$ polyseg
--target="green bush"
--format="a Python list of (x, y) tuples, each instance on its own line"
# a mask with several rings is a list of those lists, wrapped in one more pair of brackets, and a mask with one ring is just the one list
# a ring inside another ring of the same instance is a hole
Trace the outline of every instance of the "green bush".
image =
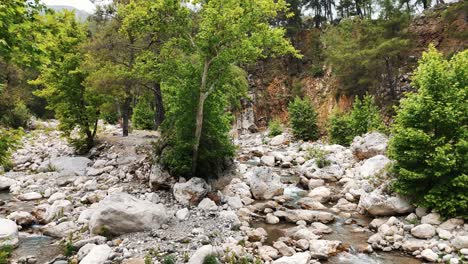
[(154, 129), (155, 124), (154, 123), (154, 117), (155, 113), (148, 100), (142, 99), (135, 106), (132, 118), (133, 126), (137, 129), (149, 130)]
[(290, 122), (292, 127), (294, 136), (299, 139), (306, 140), (315, 140), (319, 138), (319, 129), (317, 123), (317, 114), (314, 109), (312, 103), (309, 99), (303, 99), (296, 97), (289, 105)]
[(21, 136), (23, 135), (22, 130), (14, 130), (10, 129), (10, 130), (0, 128), (0, 166), (4, 167), (5, 171), (11, 169), (12, 165), (11, 160), (10, 161), (12, 152), (18, 144)]
[(320, 148), (312, 147), (307, 150), (308, 153), (307, 158), (310, 159), (315, 159), (315, 162), (318, 167), (319, 168), (323, 168), (330, 165), (331, 163), (331, 161), (326, 158), (328, 157), (326, 157), (328, 153)]
[(218, 264), (220, 263), (216, 255), (215, 254), (211, 254), (209, 255), (208, 255), (204, 258), (203, 263), (204, 264)]
[(29, 110), (26, 105), (22, 102), (18, 102), (14, 108), (1, 114), (3, 115), (0, 120), (0, 124), (7, 127), (11, 127), (16, 129), (21, 127), (23, 128), (27, 128), (31, 117), (31, 114)]
[(353, 139), (353, 135), (349, 114), (337, 111), (336, 111), (330, 115), (328, 127), (328, 132), (329, 138), (331, 143), (346, 146), (348, 146)]
[(176, 257), (173, 255), (169, 255), (165, 256), (162, 262), (164, 264), (175, 264), (176, 262)]
[(13, 249), (13, 247), (11, 246), (2, 246), (4, 247), (0, 247), (0, 264), (6, 264), (10, 263), (9, 260), (10, 257), (12, 253)]
[(272, 137), (282, 134), (283, 130), (281, 123), (279, 120), (280, 119), (275, 119), (269, 123), (269, 136), (273, 136)]
[(386, 131), (385, 126), (380, 116), (377, 106), (375, 105), (373, 96), (367, 95), (362, 99), (357, 98), (354, 103), (352, 110), (347, 113), (336, 111), (330, 116), (328, 124), (328, 133), (331, 143), (338, 144), (345, 146), (349, 146), (353, 139), (356, 137), (371, 131), (377, 131), (384, 132)]
[(468, 218), (468, 91), (468, 51), (460, 52), (448, 62), (432, 45), (428, 52), (424, 53), (413, 78), (413, 84), (418, 90), (402, 100), (396, 116), (392, 131), (393, 136), (389, 144), (389, 155), (396, 161), (392, 170), (396, 175), (396, 180), (393, 186), (396, 191), (412, 198), (417, 205), (435, 209), (445, 216), (460, 216), (464, 218)]

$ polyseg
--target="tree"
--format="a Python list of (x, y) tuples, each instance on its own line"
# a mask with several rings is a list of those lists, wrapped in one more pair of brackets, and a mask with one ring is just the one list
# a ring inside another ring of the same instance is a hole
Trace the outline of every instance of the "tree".
[(325, 49), (326, 62), (332, 67), (334, 75), (338, 78), (340, 85), (337, 96), (342, 95), (354, 96), (355, 95), (362, 97), (368, 92), (376, 92), (381, 86), (386, 87), (395, 95), (397, 88), (397, 80), (399, 76), (397, 71), (403, 64), (403, 55), (410, 47), (410, 42), (408, 36), (404, 33), (403, 29), (408, 23), (408, 16), (395, 9), (390, 10), (386, 8), (386, 12), (382, 13), (380, 18), (375, 20), (347, 19), (342, 20), (339, 25), (332, 27), (328, 27), (322, 39)]
[(319, 135), (319, 129), (317, 123), (317, 114), (313, 107), (312, 102), (308, 99), (303, 99), (296, 97), (289, 105), (289, 111), (290, 121), (292, 128), (294, 136), (299, 139), (306, 140), (314, 140), (318, 139)]
[[(86, 39), (86, 29), (84, 25), (79, 23), (75, 20), (75, 16), (73, 12), (63, 11), (65, 12), (53, 14), (48, 16), (48, 20), (50, 23), (51, 31), (43, 37), (48, 40), (47, 52), (50, 59), (48, 63), (43, 65), (40, 70), (40, 74), (38, 78), (31, 83), (40, 86), (41, 90), (37, 90), (36, 94), (46, 99), (48, 103), (48, 108), (54, 111), (56, 116), (60, 122), (59, 128), (68, 136), (75, 145), (78, 151), (84, 151), (88, 150), (93, 146), (94, 140), (97, 130), (97, 124), (100, 112), (99, 108), (104, 96), (99, 94), (83, 85), (86, 78), (87, 74), (81, 67), (83, 62), (84, 53), (81, 48)], [(79, 130), (80, 138), (70, 138), (71, 134), (77, 126)]]
[(197, 66), (201, 69), (199, 79), (200, 83), (196, 115), (196, 123), (192, 159), (192, 174), (196, 175), (200, 143), (203, 129), (204, 115), (204, 107), (207, 99), (222, 85), (219, 78), (230, 65), (252, 62), (259, 58), (264, 58), (269, 54), (278, 55), (290, 53), (299, 56), (289, 41), (284, 38), (284, 29), (270, 27), (269, 21), (277, 16), (279, 12), (287, 11), (287, 6), (284, 0), (275, 1), (271, 0), (212, 0), (203, 3), (199, 15), (199, 24), (195, 35), (190, 38), (193, 52), (197, 55)]
[(390, 157), (396, 160), (393, 170), (396, 174), (395, 190), (400, 193), (411, 197), (416, 204), (435, 209), (445, 216), (460, 216), (464, 218), (468, 218), (468, 195), (466, 191), (468, 187), (468, 103), (468, 67), (468, 51), (464, 51), (457, 54), (448, 62), (434, 47), (430, 46), (428, 51), (424, 53), (414, 74), (413, 85), (417, 88), (417, 92), (411, 93), (403, 100), (398, 108), (392, 132), (393, 136), (390, 141), (389, 146)]

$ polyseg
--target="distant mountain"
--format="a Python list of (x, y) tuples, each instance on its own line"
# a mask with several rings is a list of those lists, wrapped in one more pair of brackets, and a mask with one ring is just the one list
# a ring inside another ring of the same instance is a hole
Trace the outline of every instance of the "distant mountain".
[(48, 7), (56, 11), (61, 11), (65, 9), (71, 11), (75, 11), (75, 12), (77, 19), (82, 20), (80, 21), (85, 21), (91, 14), (83, 10), (81, 10), (71, 6), (59, 5), (48, 5)]

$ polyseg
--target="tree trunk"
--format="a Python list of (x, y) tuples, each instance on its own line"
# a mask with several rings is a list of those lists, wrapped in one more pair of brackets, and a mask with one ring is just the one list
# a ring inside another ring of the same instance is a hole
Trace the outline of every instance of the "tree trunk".
[(160, 83), (156, 83), (153, 90), (154, 94), (155, 112), (155, 130), (157, 130), (164, 120), (165, 118), (165, 110), (164, 108), (161, 87)]
[(197, 109), (196, 122), (195, 139), (192, 156), (192, 177), (196, 174), (199, 150), (199, 146), (202, 132), (203, 124), (203, 117), (204, 105), (205, 101), (208, 96), (208, 92), (206, 90), (207, 77), (210, 64), (208, 60), (205, 60), (204, 69), (202, 75), (200, 90), (199, 100)]
[(128, 136), (129, 132), (129, 126), (130, 110), (131, 98), (129, 95), (125, 100), (123, 106), (123, 116), (122, 114), (123, 122), (122, 129), (123, 137), (124, 137)]

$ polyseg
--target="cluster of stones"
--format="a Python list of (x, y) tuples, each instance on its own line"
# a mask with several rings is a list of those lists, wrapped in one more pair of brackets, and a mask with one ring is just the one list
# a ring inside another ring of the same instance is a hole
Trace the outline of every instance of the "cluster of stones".
[[(369, 233), (368, 243), (356, 250), (363, 252), (400, 250), (431, 262), (461, 263), (463, 256), (468, 254), (468, 226), (460, 219), (442, 220), (436, 212), (428, 212), (423, 208), (415, 208), (404, 198), (388, 191), (389, 177), (385, 171), (392, 162), (385, 155), (388, 138), (378, 133), (370, 133), (356, 138), (350, 148), (337, 145), (294, 141), (287, 133), (271, 138), (262, 133), (243, 135), (235, 142), (239, 147), (234, 169), (217, 181), (210, 184), (201, 178), (175, 179), (157, 165), (152, 165), (147, 153), (125, 150), (126, 146), (104, 143), (94, 148), (88, 157), (71, 156), (69, 147), (55, 131), (47, 134), (39, 134), (24, 140), (24, 148), (15, 153), (15, 171), (0, 176), (0, 190), (7, 190), (14, 195), (14, 200), (6, 202), (7, 212), (0, 211), (0, 237), (1, 244), (17, 246), (22, 235), (36, 231), (65, 243), (70, 243), (75, 251), (72, 257), (59, 256), (49, 263), (61, 264), (67, 261), (74, 263), (144, 263), (145, 256), (151, 256), (153, 263), (158, 263), (164, 255), (173, 254), (179, 263), (201, 264), (207, 255), (212, 254), (228, 257), (234, 255), (260, 260), (265, 263), (280, 264), (300, 264), (317, 263), (348, 249), (343, 240), (327, 239), (328, 235), (336, 232), (331, 224), (339, 221), (352, 225), (358, 215), (366, 214), (376, 218), (368, 224), (355, 226), (353, 232)], [(17, 263), (34, 263), (34, 255), (12, 260)], [(264, 224), (279, 230), (282, 236), (273, 237)], [(18, 203), (28, 204), (26, 210), (13, 210)]]

